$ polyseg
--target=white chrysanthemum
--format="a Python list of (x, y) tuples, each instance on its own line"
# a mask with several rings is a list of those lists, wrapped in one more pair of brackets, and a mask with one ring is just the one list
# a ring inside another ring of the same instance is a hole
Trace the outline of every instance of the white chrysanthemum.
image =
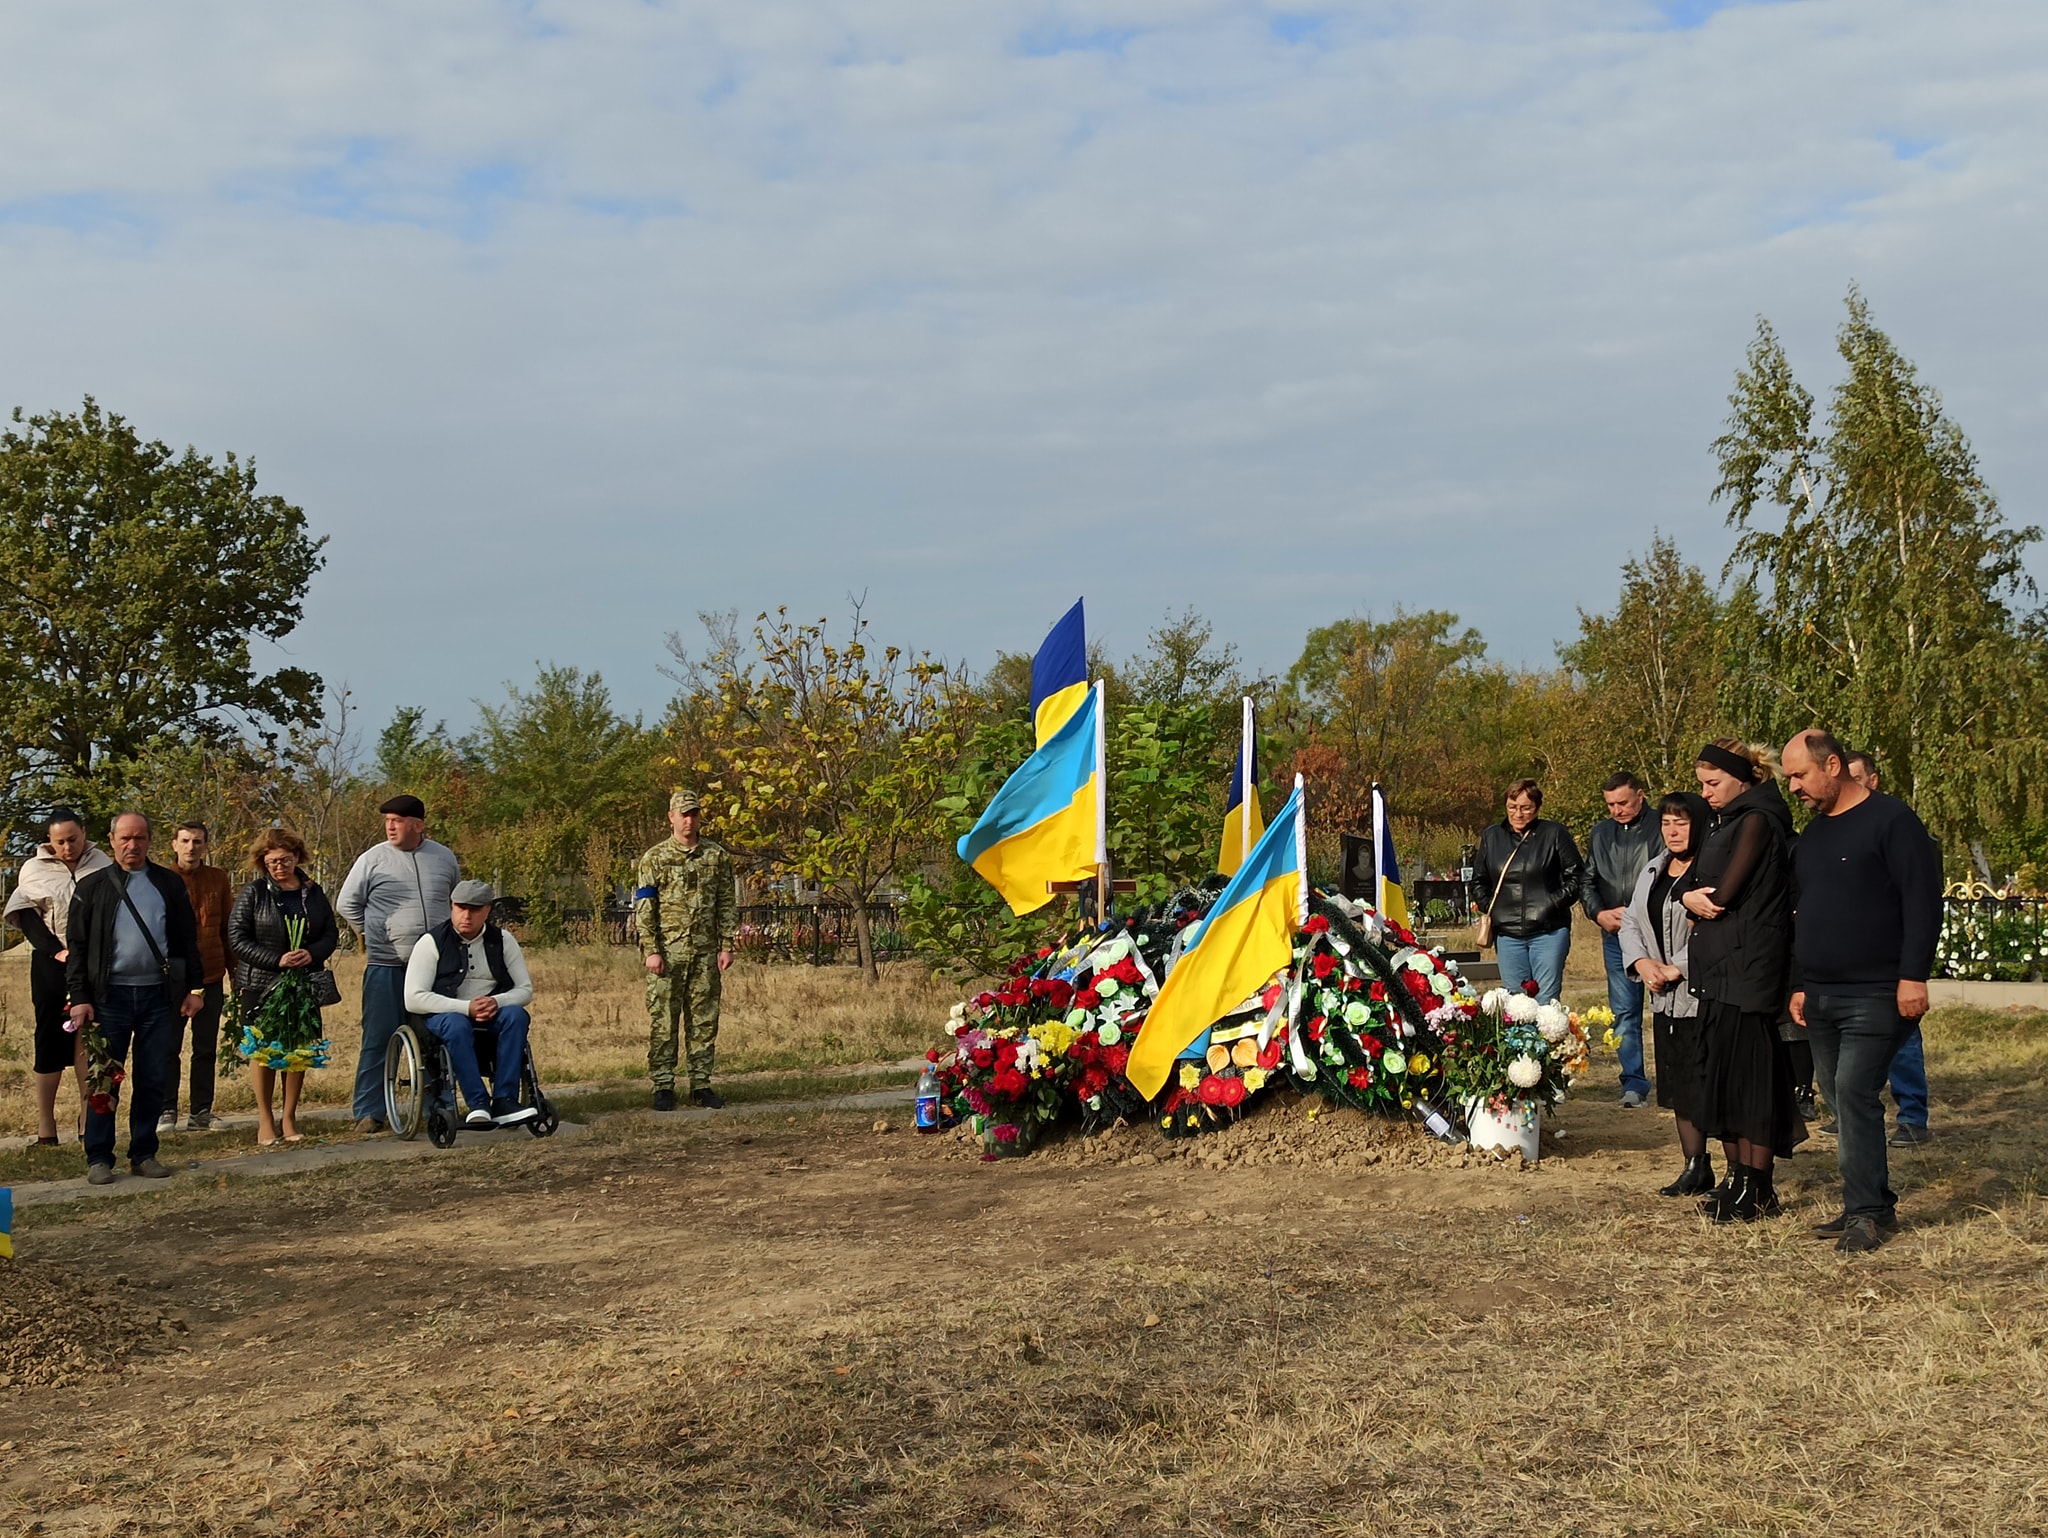
[(1407, 1060), (1400, 1052), (1387, 1051), (1383, 1053), (1380, 1059), (1380, 1066), (1385, 1073), (1392, 1075), (1404, 1075), (1407, 1070)]
[(1485, 994), (1480, 1001), (1482, 1010), (1491, 1014), (1499, 1014), (1505, 1007), (1510, 997), (1507, 989), (1496, 987)]
[(1503, 1012), (1507, 1020), (1517, 1023), (1530, 1023), (1538, 1017), (1539, 1006), (1534, 999), (1525, 994), (1517, 992), (1509, 996), (1504, 1006)]
[(1520, 1089), (1534, 1088), (1543, 1078), (1543, 1066), (1534, 1058), (1525, 1056), (1517, 1058), (1508, 1065), (1507, 1074), (1509, 1081)]
[(1562, 1040), (1570, 1029), (1570, 1015), (1562, 1004), (1554, 1001), (1539, 1006), (1536, 1013), (1536, 1024), (1539, 1032), (1545, 1040), (1553, 1043)]

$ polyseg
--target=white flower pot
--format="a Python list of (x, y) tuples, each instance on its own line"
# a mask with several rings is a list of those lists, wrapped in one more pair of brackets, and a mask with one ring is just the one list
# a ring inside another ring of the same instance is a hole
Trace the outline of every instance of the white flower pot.
[(1466, 1106), (1470, 1145), (1475, 1149), (1519, 1152), (1528, 1163), (1536, 1163), (1539, 1157), (1542, 1110), (1541, 1103), (1528, 1099), (1511, 1101), (1506, 1114), (1496, 1114), (1484, 1101), (1474, 1098)]

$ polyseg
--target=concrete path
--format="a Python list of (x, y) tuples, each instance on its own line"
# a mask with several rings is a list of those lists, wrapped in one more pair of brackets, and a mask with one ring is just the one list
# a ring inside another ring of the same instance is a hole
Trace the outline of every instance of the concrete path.
[[(112, 1184), (92, 1187), (83, 1177), (13, 1186), (14, 1205), (25, 1207), (173, 1189), (194, 1178), (282, 1176), (341, 1165), (436, 1156), (456, 1157), (483, 1148), (536, 1140), (521, 1128), (498, 1131), (460, 1132), (452, 1149), (437, 1150), (424, 1135), (408, 1142), (386, 1134), (332, 1144), (270, 1148), (218, 1159), (186, 1161), (169, 1180), (145, 1180), (120, 1171)], [(595, 1118), (591, 1124), (562, 1122), (553, 1138), (573, 1138), (587, 1133), (591, 1126), (620, 1116), (687, 1122), (821, 1110), (909, 1110), (907, 1089), (900, 1086), (840, 1097), (752, 1103), (714, 1111), (689, 1105), (669, 1114), (639, 1108)], [(346, 1119), (346, 1110), (322, 1113), (308, 1110), (301, 1119)], [(223, 1119), (254, 1124), (254, 1117)]]

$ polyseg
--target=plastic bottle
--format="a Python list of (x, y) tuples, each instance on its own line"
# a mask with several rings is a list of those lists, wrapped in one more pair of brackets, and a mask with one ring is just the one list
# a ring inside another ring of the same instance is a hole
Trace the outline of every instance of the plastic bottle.
[(1423, 1097), (1417, 1096), (1413, 1108), (1428, 1132), (1441, 1141), (1450, 1142), (1462, 1141), (1449, 1117)]
[(928, 1062), (916, 1084), (914, 1125), (917, 1132), (934, 1134), (940, 1130), (940, 1111), (941, 1089), (936, 1065)]

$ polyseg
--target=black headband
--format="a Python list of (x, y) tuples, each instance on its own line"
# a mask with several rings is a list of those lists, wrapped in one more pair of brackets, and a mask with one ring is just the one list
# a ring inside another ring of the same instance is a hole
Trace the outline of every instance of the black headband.
[(1698, 753), (1697, 760), (1711, 765), (1747, 783), (1756, 783), (1757, 769), (1754, 763), (1745, 756), (1729, 751), (1709, 741)]

